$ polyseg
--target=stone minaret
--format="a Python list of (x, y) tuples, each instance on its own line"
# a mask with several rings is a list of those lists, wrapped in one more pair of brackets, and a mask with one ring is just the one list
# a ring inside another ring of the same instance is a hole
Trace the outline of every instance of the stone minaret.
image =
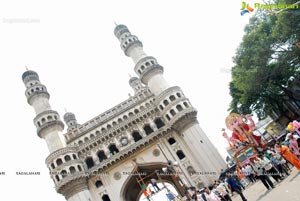
[(28, 70), (22, 74), (22, 79), (26, 87), (25, 96), (26, 94), (27, 101), (29, 105), (33, 106), (34, 110), (35, 110), (36, 116), (34, 119), (34, 123), (37, 129), (37, 133), (39, 137), (45, 139), (49, 149), (50, 153), (62, 148), (65, 147), (65, 142), (63, 137), (60, 132), (62, 132), (64, 128), (64, 124), (60, 119), (59, 113), (54, 110), (52, 110), (48, 100), (50, 96), (45, 85), (41, 84), (38, 74), (35, 71)]
[(141, 92), (145, 90), (146, 90), (146, 89), (145, 85), (144, 87), (140, 79), (136, 77), (131, 77), (129, 81), (130, 86), (131, 86), (135, 93), (136, 94)]
[(142, 82), (149, 87), (149, 88), (156, 96), (169, 87), (163, 76), (163, 67), (159, 65), (155, 58), (150, 56), (147, 56), (143, 49), (143, 46), (141, 42), (138, 38), (130, 33), (128, 29), (125, 25), (117, 25), (114, 31), (115, 35), (121, 43), (121, 48), (124, 52), (126, 56), (128, 56), (132, 58), (135, 64), (135, 68), (134, 69), (137, 74)]
[(74, 129), (79, 127), (80, 125), (79, 123), (78, 125), (76, 118), (74, 114), (70, 112), (66, 112), (63, 117), (64, 120), (68, 127), (67, 131), (69, 132), (70, 131), (74, 130)]
[[(49, 102), (49, 94), (47, 91), (46, 86), (40, 83), (38, 74), (33, 71), (29, 70), (24, 72), (22, 76), (23, 81), (26, 87), (26, 95), (28, 103), (33, 107), (37, 115), (34, 119), (34, 123), (37, 128), (37, 132), (38, 136), (46, 140), (50, 153), (46, 160), (47, 166), (52, 173), (51, 176), (55, 184), (55, 188), (57, 192), (65, 196), (68, 201), (77, 201), (81, 200), (86, 201), (92, 201), (86, 178), (84, 175), (84, 166), (81, 160), (78, 159), (78, 154), (76, 148), (66, 146), (66, 142), (60, 132), (64, 130), (64, 125), (60, 118), (59, 114), (55, 111), (51, 109)], [(73, 129), (79, 126), (73, 113), (68, 112), (64, 115), (64, 119), (68, 127), (68, 131)]]
[[(131, 34), (128, 28), (124, 25), (116, 25), (114, 32), (115, 35), (121, 43), (121, 48), (124, 52), (126, 56), (131, 57), (135, 64), (134, 70), (144, 84), (149, 87), (150, 91), (156, 96), (156, 104), (166, 122), (178, 133), (185, 142), (186, 146), (190, 153), (185, 154), (190, 156), (191, 162), (195, 168), (196, 172), (207, 172), (205, 171), (216, 172), (218, 175), (222, 169), (226, 168), (226, 163), (203, 131), (200, 127), (197, 120), (197, 111), (193, 107), (189, 101), (184, 95), (182, 91), (179, 87), (170, 87), (163, 76), (163, 68), (154, 57), (148, 55), (144, 52), (142, 42), (135, 36)], [(207, 183), (211, 182), (208, 176), (202, 178), (202, 182)]]

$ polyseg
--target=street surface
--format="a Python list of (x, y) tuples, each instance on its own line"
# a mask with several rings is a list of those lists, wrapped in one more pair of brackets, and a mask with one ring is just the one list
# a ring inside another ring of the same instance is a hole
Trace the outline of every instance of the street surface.
[[(250, 184), (243, 192), (248, 201), (300, 201), (300, 172), (296, 168), (292, 168), (292, 170), (291, 174), (282, 181), (280, 183), (276, 183), (273, 179), (274, 178), (270, 178), (273, 183), (275, 184), (275, 188), (271, 190), (267, 190), (265, 186), (263, 185), (261, 181), (258, 180), (255, 184)], [(232, 198), (233, 201), (240, 201), (242, 200), (239, 195), (235, 194)]]

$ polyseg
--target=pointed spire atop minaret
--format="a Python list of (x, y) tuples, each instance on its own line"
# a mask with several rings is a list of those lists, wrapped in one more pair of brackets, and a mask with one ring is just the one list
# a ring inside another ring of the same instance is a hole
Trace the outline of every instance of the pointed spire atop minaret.
[(115, 26), (118, 26), (118, 24), (114, 21)]
[(128, 72), (129, 78), (132, 78), (131, 74), (129, 73)]
[(66, 107), (64, 107), (65, 113), (67, 113), (67, 111)]
[(25, 68), (27, 72), (29, 70), (27, 66), (25, 64)]

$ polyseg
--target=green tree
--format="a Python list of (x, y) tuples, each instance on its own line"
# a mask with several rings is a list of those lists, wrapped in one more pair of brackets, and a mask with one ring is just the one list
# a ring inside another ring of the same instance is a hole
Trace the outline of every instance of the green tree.
[[(232, 80), (229, 86), (232, 99), (229, 109), (231, 112), (246, 113), (255, 112), (260, 119), (261, 119), (274, 112), (281, 115), (285, 109), (285, 101), (289, 100), (300, 101), (290, 90), (289, 86), (293, 78), (299, 78), (300, 62), (300, 10), (280, 10), (277, 14), (269, 15), (264, 11), (260, 11), (250, 19), (249, 23), (245, 28), (245, 34), (242, 42), (238, 48), (233, 59), (235, 65), (232, 69)], [(297, 1), (276, 1), (280, 3), (294, 3)]]

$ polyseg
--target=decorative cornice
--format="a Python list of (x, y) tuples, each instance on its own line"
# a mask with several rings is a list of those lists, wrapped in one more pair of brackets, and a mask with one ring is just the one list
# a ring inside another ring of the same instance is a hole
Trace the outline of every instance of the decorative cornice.
[(105, 160), (87, 171), (88, 174), (92, 175), (95, 173), (100, 173), (106, 170), (116, 164), (119, 163), (125, 159), (129, 157), (131, 157), (138, 151), (142, 148), (148, 146), (149, 144), (153, 144), (161, 137), (168, 134), (168, 133), (172, 132), (172, 129), (167, 127), (168, 126), (165, 126), (157, 130), (153, 133), (145, 137), (126, 148), (122, 150), (118, 153)]
[(53, 152), (46, 158), (45, 163), (48, 164), (53, 162), (53, 160), (63, 155), (68, 154), (73, 154), (78, 152), (78, 148), (76, 147), (66, 147), (64, 148), (63, 148), (56, 150)]
[[(95, 129), (103, 125), (109, 121), (113, 119), (118, 117), (118, 116), (142, 103), (143, 103), (154, 97), (154, 95), (149, 93), (148, 89), (147, 91), (146, 90), (142, 94), (146, 96), (141, 98), (142, 97), (138, 96), (142, 93), (137, 94), (136, 95), (121, 103), (109, 110), (103, 113), (83, 124), (78, 128), (76, 128), (73, 130), (64, 134), (69, 136), (69, 141), (68, 139), (67, 143), (71, 143), (77, 139), (90, 131)], [(111, 115), (105, 115), (109, 112), (113, 114)], [(126, 103), (126, 107), (121, 106)], [(117, 112), (112, 112), (114, 110)], [(89, 123), (92, 122), (94, 123)]]
[(197, 112), (195, 108), (188, 108), (182, 111), (183, 112), (178, 113), (173, 117), (169, 123), (174, 130), (178, 132), (176, 133), (181, 133), (186, 129), (195, 124), (198, 123), (197, 118)]
[(79, 175), (75, 175), (77, 176), (66, 178), (60, 183), (56, 186), (56, 191), (59, 193), (64, 195), (67, 200), (74, 195), (85, 190), (88, 190), (88, 186), (86, 177), (83, 177)]
[(43, 130), (44, 131), (49, 128), (52, 127), (56, 126), (60, 127), (59, 129), (61, 132), (64, 128), (64, 125), (62, 121), (58, 120), (54, 120), (49, 122), (44, 123), (41, 127), (38, 127), (37, 132), (37, 133), (40, 138), (44, 138), (43, 134)]
[(159, 94), (156, 98), (155, 103), (157, 105), (169, 95), (175, 92), (181, 92), (182, 94), (182, 91), (180, 87), (178, 86), (172, 86), (174, 87), (170, 87), (165, 90)]
[(143, 83), (147, 85), (149, 80), (154, 76), (158, 74), (163, 74), (163, 67), (158, 64), (157, 64), (150, 66), (145, 69), (140, 78)]
[(96, 142), (104, 138), (112, 138), (109, 136), (114, 136), (114, 134), (117, 130), (121, 130), (122, 127), (126, 127), (124, 126), (127, 125), (127, 127), (132, 127), (128, 125), (138, 119), (144, 118), (144, 117), (146, 114), (155, 110), (156, 106), (152, 105), (144, 110), (126, 120), (121, 123), (120, 123), (108, 131), (103, 132), (101, 135), (97, 136), (93, 139), (83, 144), (78, 147), (79, 151), (84, 152), (87, 147), (89, 147)]
[(57, 111), (51, 110), (47, 110), (45, 111), (44, 111), (38, 114), (34, 119), (34, 121), (36, 121), (43, 116), (49, 114), (56, 114), (59, 118), (59, 115)]
[(133, 46), (136, 46), (143, 47), (143, 45), (141, 41), (139, 41), (136, 36), (134, 36), (137, 40), (135, 40), (126, 45), (126, 46), (124, 49), (122, 46), (124, 43), (121, 44), (121, 48), (123, 49), (126, 56), (131, 56), (128, 54), (128, 50)]
[(46, 91), (36, 91), (34, 92), (30, 95), (28, 96), (27, 94), (27, 101), (29, 105), (32, 105), (32, 101), (31, 103), (33, 97), (35, 97), (37, 95), (46, 97), (48, 100), (50, 98), (50, 94)]

